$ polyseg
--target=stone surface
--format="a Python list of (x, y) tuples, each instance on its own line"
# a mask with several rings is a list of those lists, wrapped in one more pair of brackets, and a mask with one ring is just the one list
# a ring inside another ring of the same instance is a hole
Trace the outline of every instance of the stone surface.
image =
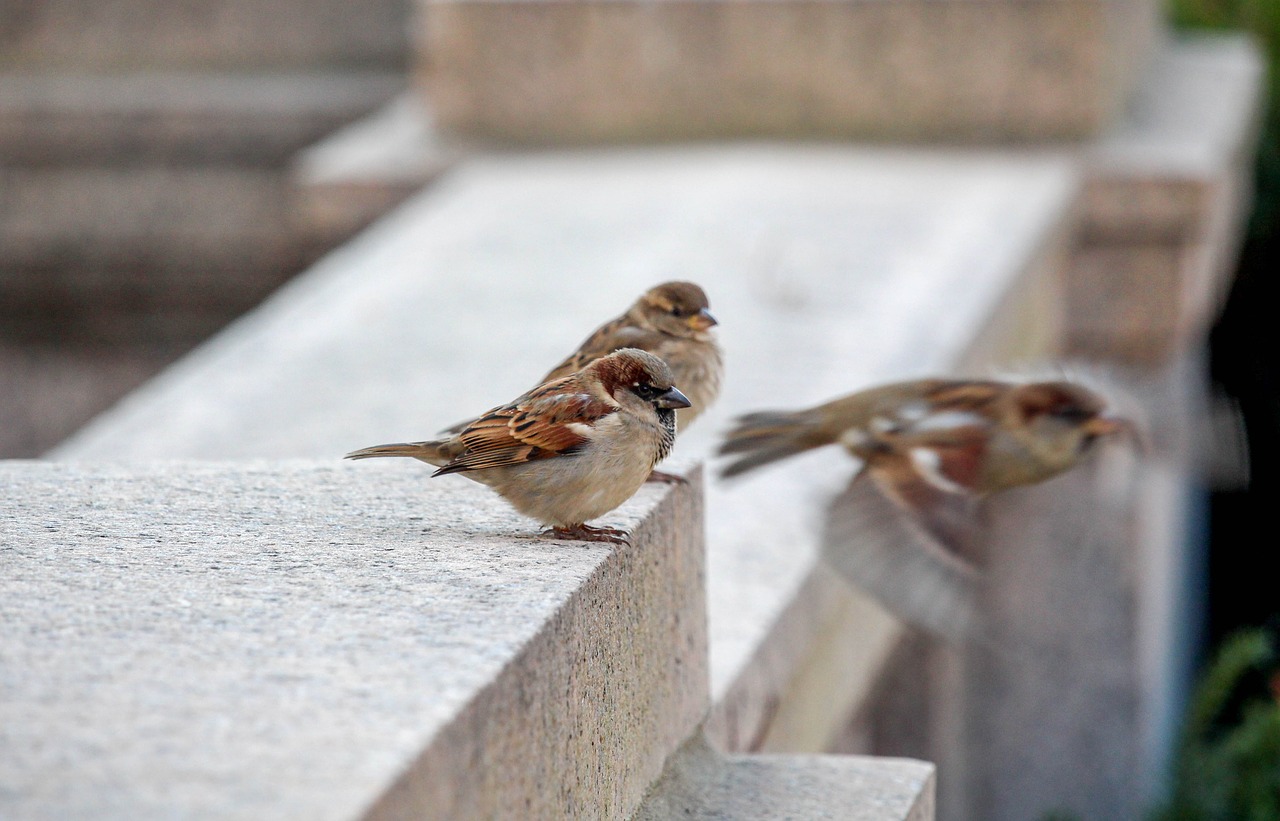
[[(700, 149), (535, 154), (471, 159), (280, 291), (269, 301), (54, 451), (62, 459), (329, 457), (375, 442), (418, 438), (516, 395), (599, 323), (620, 311), (653, 283), (677, 276), (701, 282), (708, 290), (729, 364), (723, 397), (676, 445), (684, 455), (708, 454), (731, 417), (753, 408), (810, 404), (876, 381), (947, 370), (984, 335), (988, 352), (1012, 349), (993, 338), (1022, 332), (988, 320), (1022, 292), (1012, 284), (1051, 271), (1079, 178), (1071, 164), (1054, 159), (829, 147), (723, 147)], [(793, 749), (836, 732), (846, 718), (830, 712), (814, 727), (811, 716), (781, 704), (791, 692), (825, 693), (845, 705), (849, 689), (838, 674), (819, 673), (824, 657), (877, 659), (891, 627), (880, 610), (854, 600), (817, 565), (817, 534), (825, 501), (845, 484), (854, 463), (835, 451), (818, 453), (729, 485), (713, 481), (708, 490), (710, 661), (718, 743), (741, 750), (773, 733), (770, 749)], [(860, 621), (827, 629), (844, 613)]]
[(141, 68), (260, 68), (334, 66), (394, 66), (403, 61), (408, 47), (406, 25), (409, 6), (402, 0), (384, 0), (355, 4), (340, 0), (278, 0), (269, 4), (250, 0), (178, 0), (170, 3), (153, 0), (42, 0), (33, 3), (21, 0), (0, 5), (0, 65), (56, 70), (77, 69), (104, 72)]
[(287, 176), (283, 170), (232, 166), (172, 167), (156, 165), (133, 168), (0, 168), (0, 255), (0, 317), (6, 337), (139, 346), (196, 342), (257, 303), (322, 252), (315, 239), (294, 231), (288, 214)]
[(17, 819), (108, 818), (627, 818), (706, 710), (707, 679), (700, 480), (678, 488), (648, 486), (603, 521), (631, 531), (632, 546), (614, 547), (539, 539), (535, 524), (512, 513), (485, 489), (462, 479), (431, 481), (420, 464), (156, 464), (134, 467), (3, 462), (0, 469), (6, 504), (0, 520), (0, 763), (0, 816)]
[(1039, 2), (973, 2), (830, 0), (807, 2), (498, 2), (491, 0), (419, 0), (419, 84), (447, 131), (520, 142), (653, 141), (751, 136), (939, 138), (969, 140), (1081, 137), (1101, 130), (1122, 106), (1158, 38), (1159, 5), (1148, 0), (1043, 0)]
[(373, 114), (334, 133), (300, 153), (292, 163), (291, 182), (294, 193), (294, 220), (301, 230), (323, 238), (345, 238), (408, 198), (456, 161), (462, 149), (449, 145), (439, 136), (429, 111), (413, 96), (403, 95)]
[[(869, 697), (905, 631), (903, 625), (872, 600), (822, 565), (816, 565), (790, 604), (781, 613), (739, 676), (719, 695), (707, 723), (706, 736), (718, 749), (740, 752), (810, 752), (831, 750), (847, 721)], [(728, 612), (732, 600), (727, 594), (723, 610)]]
[(32, 458), (54, 446), (128, 392), (140, 385), (184, 351), (155, 344), (146, 350), (97, 348), (88, 351), (66, 344), (17, 343), (0, 338), (0, 444), (0, 458)]
[(0, 317), (5, 337), (108, 342), (117, 347), (194, 343), (252, 305), (319, 255), (326, 239), (300, 229), (294, 213), (287, 162), (304, 144), (384, 103), (402, 86), (399, 78), (383, 73), (329, 71), (308, 74), (218, 73), (141, 73), (117, 75), (10, 73), (0, 75)]
[(248, 72), (242, 67), (233, 72), (137, 72), (118, 74), (17, 71), (0, 74), (0, 156), (5, 166), (88, 165), (111, 162), (134, 166), (150, 162), (208, 164), (232, 162), (242, 165), (279, 165), (304, 146), (382, 105), (403, 88), (403, 79), (394, 72), (315, 70), (305, 73)]
[(934, 766), (923, 761), (845, 756), (721, 756), (699, 739), (687, 746), (674, 759), (635, 816), (633, 821), (670, 821), (676, 819), (755, 821), (786, 819), (814, 821), (931, 821), (934, 817)]

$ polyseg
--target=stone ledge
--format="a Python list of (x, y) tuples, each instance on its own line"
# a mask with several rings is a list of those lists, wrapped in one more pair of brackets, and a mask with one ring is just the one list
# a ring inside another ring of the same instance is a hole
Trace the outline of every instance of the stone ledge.
[(538, 539), (535, 527), (469, 481), (429, 481), (419, 465), (359, 466), (333, 464), (154, 464), (143, 468), (0, 462), (7, 501), (0, 528), (0, 702), (0, 815), (17, 818), (490, 818), (520, 810), (521, 817), (629, 817), (671, 753), (689, 736), (706, 711), (707, 678), (700, 481), (675, 489), (648, 486), (605, 521), (632, 531), (633, 546), (617, 548)]
[(920, 761), (852, 756), (823, 756), (719, 755), (698, 738), (679, 752), (631, 821), (670, 821), (683, 818), (692, 821), (777, 821), (781, 819), (812, 821), (934, 821), (934, 765)]

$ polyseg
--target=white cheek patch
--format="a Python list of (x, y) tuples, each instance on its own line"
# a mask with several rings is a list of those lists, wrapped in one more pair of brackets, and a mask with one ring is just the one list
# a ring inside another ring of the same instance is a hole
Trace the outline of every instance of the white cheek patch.
[(917, 402), (906, 404), (899, 408), (897, 412), (898, 417), (904, 422), (913, 423), (923, 419), (928, 415), (929, 411), (928, 405)]
[(982, 427), (987, 424), (985, 418), (977, 414), (966, 411), (945, 411), (924, 416), (912, 426), (913, 430), (919, 431), (942, 430), (977, 426)]
[(848, 448), (853, 449), (859, 448), (868, 442), (871, 437), (864, 431), (857, 428), (849, 428), (840, 435), (839, 440), (841, 444)]
[(941, 459), (938, 453), (929, 448), (920, 447), (909, 450), (909, 456), (912, 464), (916, 471), (931, 484), (946, 492), (961, 494), (970, 493), (967, 489), (947, 478), (941, 471)]
[(877, 416), (872, 418), (868, 424), (868, 428), (874, 433), (886, 433), (894, 431), (900, 428), (900, 424), (898, 421), (881, 416)]

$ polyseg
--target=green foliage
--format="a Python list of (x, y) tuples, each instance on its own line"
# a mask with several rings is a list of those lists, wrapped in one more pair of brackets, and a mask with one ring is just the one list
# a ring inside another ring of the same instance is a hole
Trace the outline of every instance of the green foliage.
[(1280, 818), (1280, 691), (1280, 648), (1274, 631), (1255, 630), (1235, 635), (1225, 643), (1198, 688), (1190, 708), (1175, 771), (1175, 778), (1169, 803), (1152, 817), (1157, 821), (1273, 821)]

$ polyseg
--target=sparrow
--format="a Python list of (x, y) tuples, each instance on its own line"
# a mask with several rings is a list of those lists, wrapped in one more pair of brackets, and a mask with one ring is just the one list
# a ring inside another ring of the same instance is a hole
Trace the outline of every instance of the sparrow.
[(380, 445), (353, 451), (344, 458), (412, 457), (438, 467), (433, 476), (460, 474), (493, 488), (521, 513), (552, 527), (544, 535), (588, 541), (627, 543), (625, 532), (584, 524), (620, 506), (644, 483), (655, 465), (669, 453), (675, 437), (675, 410), (690, 407), (690, 401), (675, 385), (671, 371), (660, 358), (638, 349), (623, 349), (594, 360), (577, 371), (546, 382), (509, 403), (490, 410), (450, 436), (430, 441)]
[(677, 384), (685, 387), (692, 405), (677, 412), (678, 427), (685, 428), (716, 399), (720, 389), (723, 372), (721, 351), (710, 329), (719, 323), (710, 313), (708, 300), (702, 288), (692, 282), (672, 281), (657, 285), (647, 291), (621, 315), (600, 326), (581, 343), (577, 350), (543, 377), (544, 382), (576, 372), (595, 359), (622, 348), (634, 348), (650, 352), (663, 360), (669, 366)]
[[(676, 384), (685, 386), (691, 405), (677, 411), (678, 429), (686, 428), (718, 396), (722, 379), (723, 365), (721, 350), (710, 329), (719, 324), (708, 309), (709, 304), (703, 288), (691, 282), (673, 281), (657, 285), (647, 291), (621, 315), (600, 326), (583, 341), (578, 349), (544, 376), (540, 384), (575, 373), (596, 359), (623, 348), (634, 348), (652, 353), (668, 364)], [(680, 477), (657, 470), (651, 472), (650, 481), (680, 483)], [(444, 433), (458, 433), (471, 424), (474, 420), (451, 425)]]
[(976, 618), (973, 604), (980, 573), (964, 555), (976, 501), (992, 493), (1043, 481), (1074, 467), (1105, 437), (1135, 430), (1130, 421), (1107, 415), (1104, 398), (1081, 385), (1065, 381), (1014, 383), (996, 381), (925, 379), (875, 387), (796, 412), (758, 412), (741, 417), (722, 445), (719, 453), (737, 456), (721, 473), (728, 478), (813, 448), (838, 443), (863, 464), (847, 488), (830, 506), (823, 535), (824, 557), (907, 621), (955, 636), (967, 632)]

